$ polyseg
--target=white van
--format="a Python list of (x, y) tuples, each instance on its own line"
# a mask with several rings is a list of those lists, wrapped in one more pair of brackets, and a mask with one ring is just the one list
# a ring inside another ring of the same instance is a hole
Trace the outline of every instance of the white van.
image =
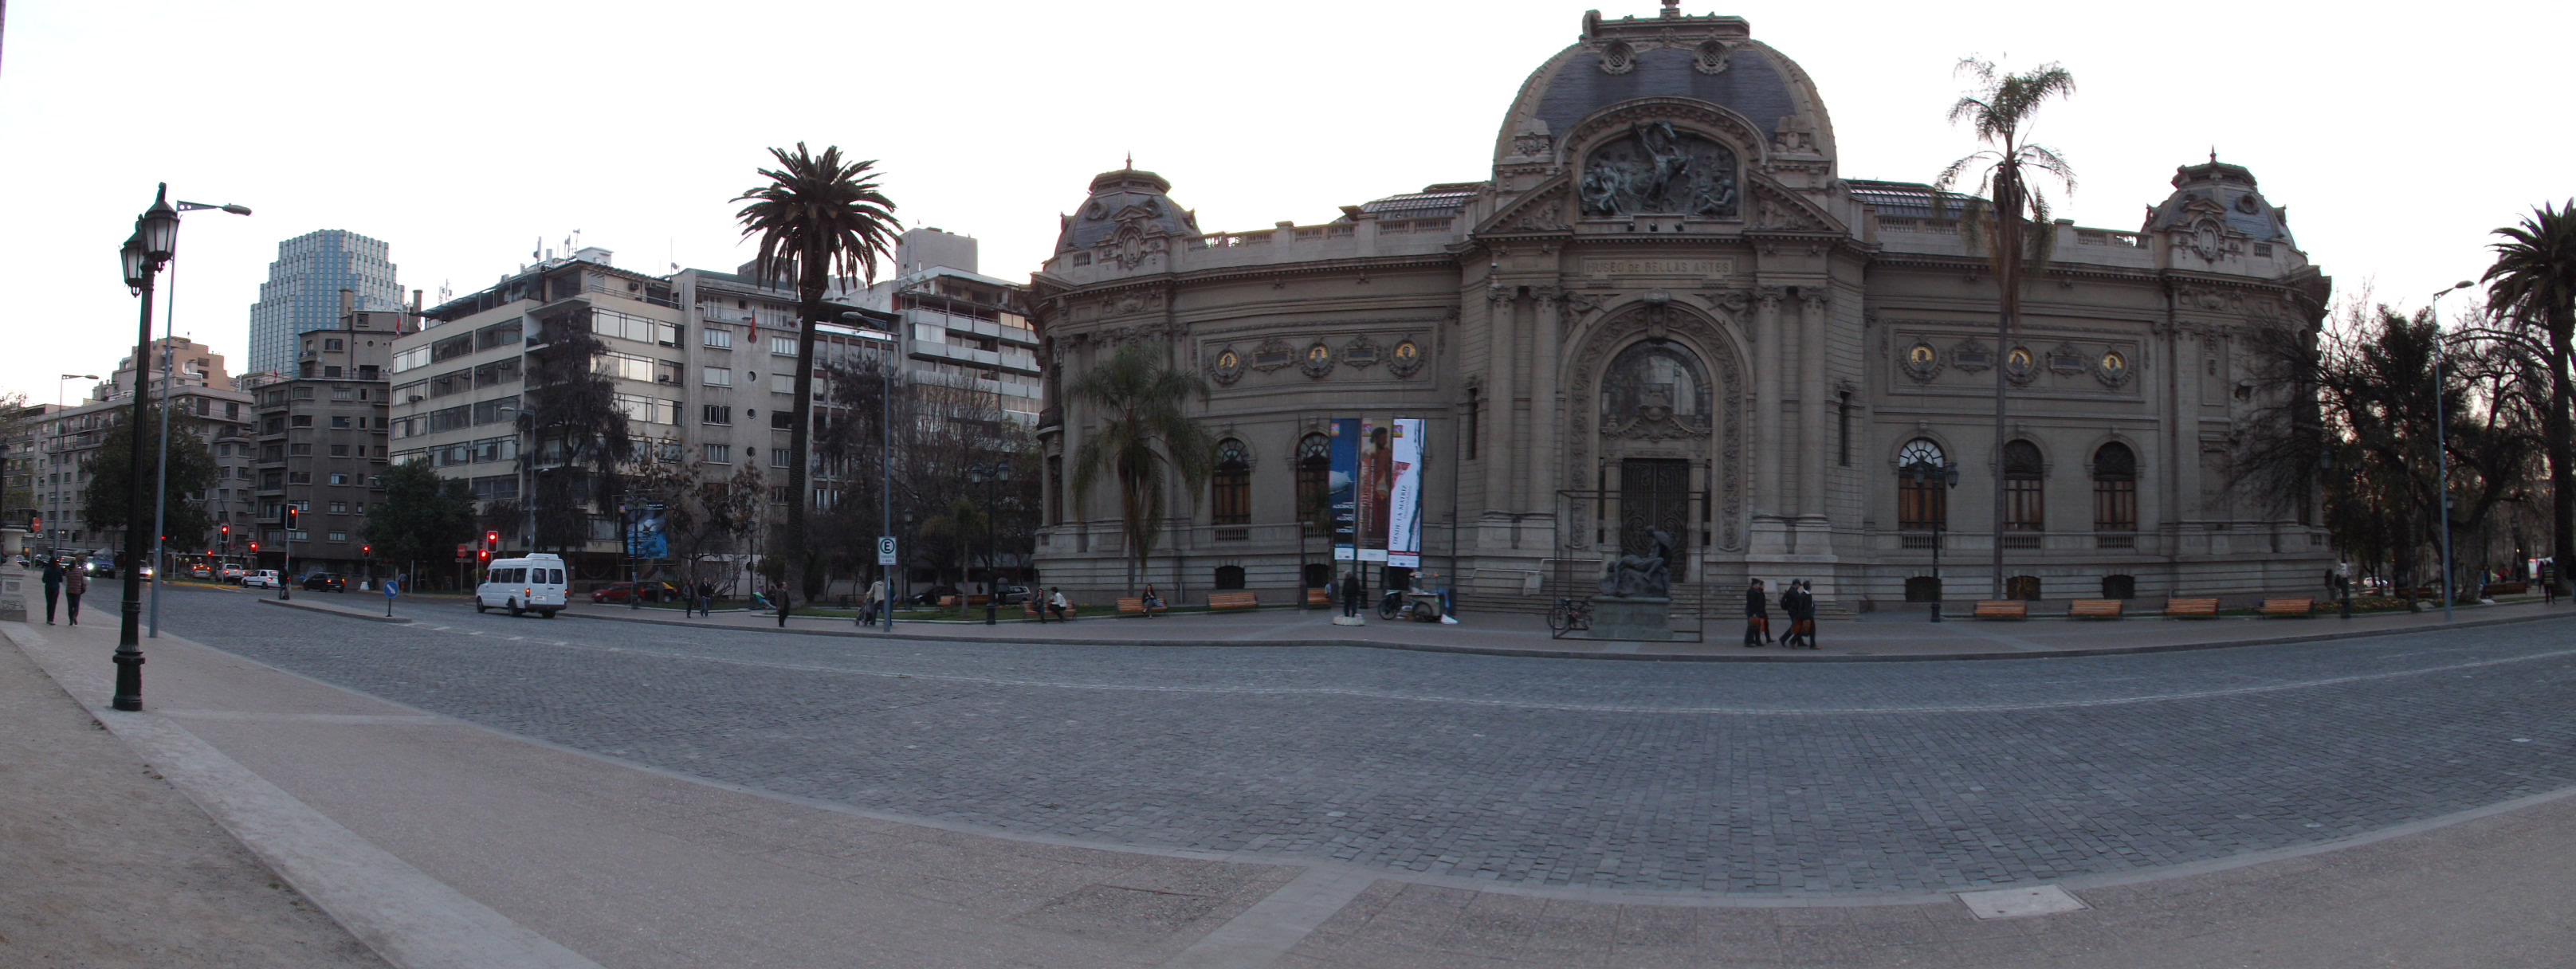
[(474, 605), (478, 613), (494, 608), (503, 608), (516, 617), (532, 610), (551, 620), (566, 604), (566, 570), (561, 556), (549, 553), (536, 553), (523, 558), (500, 559), (492, 562), (477, 589)]

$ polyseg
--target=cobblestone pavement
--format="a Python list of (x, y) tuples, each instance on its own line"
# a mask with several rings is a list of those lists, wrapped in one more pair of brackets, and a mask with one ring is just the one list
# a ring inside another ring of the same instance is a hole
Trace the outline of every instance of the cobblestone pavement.
[(408, 627), (266, 608), (241, 593), (174, 590), (165, 618), (175, 633), (308, 676), (531, 737), (693, 775), (883, 812), (1111, 843), (1325, 858), (1505, 884), (1789, 895), (1949, 890), (2128, 873), (2338, 839), (2576, 784), (2576, 726), (2561, 714), (2576, 691), (2576, 624), (2552, 620), (2430, 636), (2421, 633), (2230, 650), (2019, 661), (1816, 665), (1650, 664), (1343, 649), (1038, 646), (836, 639), (437, 612)]

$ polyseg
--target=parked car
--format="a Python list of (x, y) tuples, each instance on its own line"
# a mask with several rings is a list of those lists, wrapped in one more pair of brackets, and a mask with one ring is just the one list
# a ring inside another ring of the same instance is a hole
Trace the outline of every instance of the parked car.
[[(595, 589), (591, 594), (593, 603), (626, 603), (635, 592), (638, 584), (630, 582), (617, 582)], [(677, 587), (669, 582), (649, 581), (642, 583), (641, 598), (647, 602), (663, 602), (678, 601), (680, 593)]]
[(1023, 585), (1006, 585), (1000, 587), (1000, 605), (1017, 605), (1027, 601), (1031, 594), (1030, 589)]
[(242, 566), (233, 564), (221, 565), (216, 577), (221, 581), (237, 584), (242, 583), (247, 572)]
[(301, 579), (300, 587), (307, 590), (345, 592), (347, 588), (347, 583), (344, 577), (338, 573), (324, 572), (314, 572)]
[(936, 605), (941, 598), (961, 594), (955, 586), (934, 585), (915, 594), (906, 601), (916, 605)]
[(263, 569), (247, 573), (240, 582), (244, 587), (277, 588), (283, 585), (279, 570)]

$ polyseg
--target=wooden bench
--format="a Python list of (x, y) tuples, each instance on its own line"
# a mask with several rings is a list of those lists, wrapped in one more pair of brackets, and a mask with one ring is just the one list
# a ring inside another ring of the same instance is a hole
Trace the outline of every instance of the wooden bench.
[(2167, 601), (2164, 613), (2168, 618), (2195, 617), (2217, 617), (2219, 602), (2218, 598), (2172, 598)]
[(1116, 600), (1118, 615), (1123, 616), (1145, 616), (1145, 611), (1142, 597), (1121, 597)]
[(2083, 599), (2072, 601), (2069, 612), (2069, 618), (2086, 618), (2117, 619), (2122, 617), (2124, 609), (2124, 601), (2112, 599)]
[(958, 606), (960, 597), (955, 595), (948, 595), (939, 597), (938, 604), (941, 608), (952, 608)]
[(1329, 589), (1315, 588), (1306, 589), (1305, 603), (1309, 607), (1330, 607), (1334, 604), (1332, 594)]
[(2529, 591), (2528, 583), (2516, 581), (2517, 582), (2500, 582), (2487, 584), (2484, 589), (2485, 593), (2489, 595), (2502, 595), (2523, 594)]
[(2296, 616), (2303, 617), (2312, 615), (2315, 605), (2315, 599), (2304, 597), (2286, 597), (2264, 599), (2259, 612), (2263, 616)]
[(1213, 611), (1252, 609), (1259, 607), (1256, 593), (1246, 590), (1211, 592), (1208, 597), (1208, 606)]
[(1977, 602), (1973, 615), (1979, 619), (2026, 619), (2028, 614), (2028, 602), (2021, 600), (1987, 600)]

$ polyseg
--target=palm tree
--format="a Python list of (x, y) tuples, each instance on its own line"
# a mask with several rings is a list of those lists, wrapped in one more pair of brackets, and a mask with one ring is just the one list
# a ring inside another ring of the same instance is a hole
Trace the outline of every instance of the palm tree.
[(1099, 432), (1083, 440), (1076, 453), (1073, 488), (1079, 503), (1104, 473), (1114, 475), (1119, 486), (1124, 537), (1131, 556), (1128, 582), (1131, 591), (1145, 567), (1152, 545), (1159, 537), (1168, 502), (1165, 491), (1166, 469), (1177, 471), (1190, 495), (1202, 489), (1213, 468), (1214, 437), (1185, 412), (1189, 401), (1206, 399), (1211, 391), (1205, 378), (1169, 365), (1167, 344), (1130, 343), (1074, 381), (1067, 394), (1099, 413)]
[(836, 145), (815, 156), (799, 141), (793, 153), (771, 147), (779, 168), (757, 170), (768, 182), (749, 189), (731, 201), (748, 203), (737, 214), (746, 238), (760, 237), (754, 272), (763, 286), (792, 278), (800, 301), (797, 365), (791, 426), (787, 521), (784, 533), (789, 561), (801, 568), (808, 494), (807, 484), (815, 329), (831, 279), (856, 277), (872, 285), (881, 257), (890, 253), (898, 223), (892, 213), (896, 207), (874, 180), (873, 160), (844, 163)]
[(2576, 200), (2563, 207), (2540, 206), (2517, 226), (2493, 230), (2505, 240), (2491, 244), (2498, 258), (2482, 278), (2489, 284), (2490, 305), (2517, 318), (2525, 326), (2538, 321), (2546, 331), (2551, 397), (2544, 431), (2553, 496), (2553, 556), (2561, 592), (2570, 587), (2569, 565), (2576, 560), (2576, 440), (2571, 440), (2570, 406), (2576, 406), (2576, 385), (2571, 384), (2571, 343), (2576, 343)]
[[(2008, 358), (2026, 268), (2033, 277), (2044, 275), (2055, 234), (2046, 195), (2028, 180), (2032, 170), (2054, 177), (2071, 194), (2075, 188), (2073, 171), (2056, 151), (2026, 141), (2034, 115), (2049, 98), (2070, 96), (2076, 87), (2072, 74), (2053, 62), (2020, 74), (2002, 72), (1991, 62), (1972, 57), (1960, 60), (1955, 72), (1974, 76), (1977, 86), (1954, 103), (1947, 118), (1953, 125), (1965, 119), (1988, 148), (1954, 161), (1933, 181), (1932, 196), (1933, 218), (1947, 220), (1955, 207), (1963, 211), (1966, 223), (1963, 235), (1972, 250), (1982, 245), (1997, 277), (2001, 297), (1995, 367), (1995, 453), (1999, 462), (2005, 444)], [(2003, 546), (2006, 523), (2005, 491), (1999, 478), (1994, 489), (1993, 596), (2004, 596)], [(1978, 183), (1964, 203), (1954, 202), (1950, 193), (1973, 170)]]

